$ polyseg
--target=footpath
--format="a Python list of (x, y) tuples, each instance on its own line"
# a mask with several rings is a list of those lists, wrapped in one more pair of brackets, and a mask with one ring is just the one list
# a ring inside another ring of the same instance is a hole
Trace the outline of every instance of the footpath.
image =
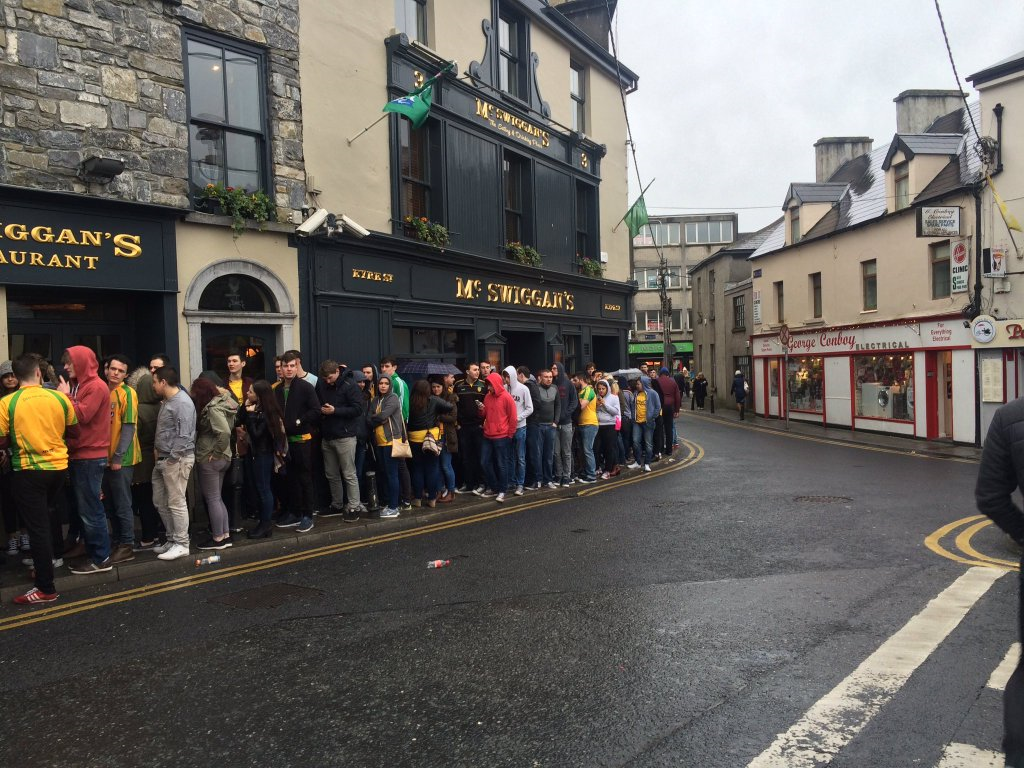
[[(681, 413), (681, 424), (695, 419), (726, 423), (742, 428), (757, 429), (815, 438), (832, 442), (875, 447), (942, 458), (952, 458), (970, 461), (980, 461), (982, 450), (971, 445), (954, 444), (950, 441), (930, 441), (921, 439), (888, 435), (865, 431), (823, 426), (790, 419), (788, 424), (782, 419), (760, 417), (749, 414), (741, 421), (735, 409), (719, 410), (713, 414), (705, 409), (692, 411), (684, 409)], [(690, 436), (684, 431), (683, 436)]]

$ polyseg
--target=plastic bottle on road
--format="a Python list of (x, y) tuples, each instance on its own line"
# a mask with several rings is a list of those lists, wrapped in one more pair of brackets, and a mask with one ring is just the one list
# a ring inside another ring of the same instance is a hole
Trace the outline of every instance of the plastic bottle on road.
[(427, 568), (430, 569), (442, 568), (450, 565), (452, 561), (448, 559), (443, 560), (440, 559), (436, 560), (428, 561)]
[(195, 562), (195, 566), (198, 567), (205, 565), (215, 564), (220, 562), (222, 558), (220, 554), (215, 554), (196, 560)]

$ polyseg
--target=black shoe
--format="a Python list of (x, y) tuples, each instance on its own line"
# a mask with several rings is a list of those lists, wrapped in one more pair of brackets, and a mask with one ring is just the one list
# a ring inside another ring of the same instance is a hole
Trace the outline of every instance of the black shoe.
[(343, 521), (347, 523), (354, 523), (359, 522), (361, 516), (359, 510), (354, 509), (344, 510), (343, 517)]
[(269, 538), (273, 534), (274, 528), (274, 523), (267, 521), (269, 522), (262, 522), (247, 533), (247, 539), (254, 539)]
[(346, 513), (344, 509), (331, 505), (326, 509), (319, 513), (319, 517), (326, 518), (340, 516)]
[(212, 536), (197, 547), (202, 550), (223, 550), (233, 546), (233, 540), (231, 535), (229, 535), (221, 540), (215, 540)]

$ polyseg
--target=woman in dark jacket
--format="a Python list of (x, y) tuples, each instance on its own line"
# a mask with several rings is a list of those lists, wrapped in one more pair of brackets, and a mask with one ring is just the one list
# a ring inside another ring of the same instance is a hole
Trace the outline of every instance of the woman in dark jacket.
[[(663, 413), (663, 409), (660, 407), (656, 415), (655, 428), (653, 439), (654, 453), (652, 461), (657, 461), (661, 459), (664, 446), (665, 436), (665, 423)], [(657, 376), (650, 376), (650, 386), (655, 391), (658, 396), (660, 404), (664, 402), (664, 394)]]
[(128, 379), (128, 384), (136, 390), (138, 397), (138, 410), (137, 431), (140, 447), (140, 461), (134, 468), (132, 476), (132, 492), (133, 508), (140, 519), (140, 537), (135, 549), (142, 550), (152, 549), (157, 543), (156, 539), (162, 523), (152, 498), (152, 475), (155, 464), (155, 456), (154, 445), (157, 421), (162, 399), (153, 390), (152, 377), (147, 368), (143, 367), (136, 370)]
[[(428, 434), (438, 446), (441, 440), (441, 431), (438, 425), (438, 417), (443, 414), (451, 413), (454, 409), (453, 405), (440, 397), (431, 394), (429, 383), (423, 378), (413, 384), (410, 400), (408, 431), (412, 454), (411, 476), (413, 495), (413, 506), (420, 506), (423, 500), (429, 508), (436, 506), (436, 499), (440, 486), (440, 455), (423, 449)], [(426, 494), (424, 499), (424, 482)]]
[(438, 495), (436, 501), (443, 503), (451, 503), (454, 499), (456, 484), (456, 478), (452, 462), (452, 456), (458, 453), (457, 414), (458, 397), (452, 392), (447, 392), (443, 377), (430, 378), (432, 395), (443, 399), (453, 405), (453, 410), (446, 414), (439, 414), (438, 419), (442, 432), (440, 464), (441, 478), (440, 487), (445, 489)]
[(271, 483), (278, 464), (282, 463), (288, 447), (282, 414), (270, 384), (264, 380), (257, 380), (247, 392), (244, 406), (237, 411), (236, 425), (244, 428), (248, 447), (248, 460), (252, 462), (252, 474), (259, 506), (259, 524), (247, 534), (250, 539), (267, 538), (273, 534), (273, 522), (274, 500)]
[(708, 382), (703, 372), (699, 372), (693, 384), (693, 393), (697, 408), (703, 410), (706, 397), (708, 393)]
[(740, 370), (736, 370), (734, 380), (732, 386), (732, 392), (736, 400), (740, 420), (744, 420), (745, 416), (745, 401), (747, 394), (748, 387), (744, 377)]

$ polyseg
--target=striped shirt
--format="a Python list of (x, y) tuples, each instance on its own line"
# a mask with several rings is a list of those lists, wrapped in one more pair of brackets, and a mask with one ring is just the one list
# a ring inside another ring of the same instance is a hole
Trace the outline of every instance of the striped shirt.
[(13, 470), (66, 470), (68, 466), (68, 450), (64, 440), (65, 428), (78, 422), (70, 399), (62, 393), (35, 385), (24, 385), (19, 390), (0, 399), (0, 437), (9, 436)]
[[(119, 445), (123, 424), (138, 425), (138, 397), (134, 389), (124, 382), (110, 392), (111, 418), (111, 437), (108, 460), (113, 461), (115, 453)], [(133, 466), (141, 461), (141, 450), (136, 429), (131, 442), (125, 450), (120, 462), (122, 466)]]

